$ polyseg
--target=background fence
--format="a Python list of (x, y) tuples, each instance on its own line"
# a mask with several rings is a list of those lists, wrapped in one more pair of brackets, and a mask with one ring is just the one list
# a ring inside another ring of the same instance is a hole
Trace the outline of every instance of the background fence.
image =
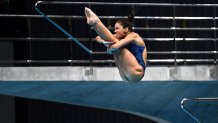
[[(217, 36), (217, 10), (218, 4), (195, 4), (163, 3), (140, 3), (96, 2), (71, 2), (59, 4), (59, 2), (49, 2), (47, 3), (56, 3), (54, 4), (43, 4), (39, 6), (49, 17), (59, 24), (71, 34), (89, 48), (98, 53), (97, 55), (90, 55), (87, 53), (79, 46), (42, 17), (35, 12), (34, 5), (23, 4), (18, 6), (26, 6), (24, 10), (19, 11), (17, 7), (12, 8), (18, 11), (13, 13), (6, 9), (0, 14), (1, 26), (1, 33), (0, 38), (1, 48), (0, 60), (1, 66), (69, 66), (85, 65), (104, 66), (114, 66), (114, 62), (112, 56), (105, 53), (106, 48), (102, 45), (95, 42), (96, 32), (86, 24), (86, 20), (84, 16), (84, 7), (87, 6), (93, 9), (97, 14), (105, 25), (113, 32), (114, 23), (117, 19), (126, 18), (131, 11), (135, 12), (134, 30), (141, 35), (145, 42), (148, 50), (148, 65), (192, 65), (201, 64), (206, 65), (217, 64), (217, 55), (218, 51)], [(7, 6), (6, 2), (1, 4)]]

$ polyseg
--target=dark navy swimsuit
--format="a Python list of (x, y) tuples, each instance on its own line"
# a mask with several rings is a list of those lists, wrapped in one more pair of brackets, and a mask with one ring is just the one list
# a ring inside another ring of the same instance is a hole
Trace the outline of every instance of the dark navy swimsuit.
[(128, 44), (126, 47), (135, 57), (138, 62), (143, 68), (144, 72), (145, 71), (146, 65), (143, 59), (143, 52), (145, 48), (144, 46), (140, 46), (133, 44)]

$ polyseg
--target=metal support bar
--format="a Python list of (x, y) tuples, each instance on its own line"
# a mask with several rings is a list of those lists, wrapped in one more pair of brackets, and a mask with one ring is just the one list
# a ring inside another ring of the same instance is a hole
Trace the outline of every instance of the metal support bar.
[[(90, 64), (90, 60), (0, 60), (0, 62), (1, 64), (8, 63), (6, 64), (11, 63), (31, 63), (29, 64), (34, 63), (56, 63), (61, 64), (59, 63), (63, 64), (70, 63), (70, 64), (75, 63), (79, 63)], [(114, 60), (93, 60), (93, 63), (115, 63)]]
[[(28, 37), (18, 38), (4, 37), (0, 37), (0, 41), (29, 41), (27, 40), (36, 41), (69, 41), (72, 39), (68, 38), (40, 38)], [(216, 39), (212, 38), (175, 38), (175, 41), (211, 41), (218, 40), (216, 37)], [(148, 41), (174, 41), (174, 38), (143, 38), (143, 40)], [(90, 39), (88, 38), (76, 38), (77, 40), (82, 41), (87, 41)], [(91, 38), (91, 40), (95, 40), (95, 38)]]
[[(6, 64), (11, 63), (64, 63), (62, 64), (68, 63), (72, 64), (77, 63), (83, 63), (81, 64), (85, 63), (90, 64), (90, 60), (0, 60), (0, 63), (8, 63)], [(180, 63), (185, 62), (212, 62), (210, 63), (214, 62), (214, 59), (177, 59), (176, 62)], [(152, 63), (174, 63), (175, 61), (174, 59), (148, 59), (147, 62)], [(93, 60), (93, 63), (115, 63), (114, 60)]]
[[(174, 19), (179, 20), (213, 20), (213, 19), (217, 20), (218, 18), (218, 17), (189, 17), (177, 17), (173, 18), (175, 17), (163, 16), (134, 16), (134, 19), (139, 19), (156, 20), (170, 20)], [(39, 15), (23, 15), (7, 14), (0, 14), (0, 18), (44, 18), (43, 16)], [(85, 16), (71, 15), (47, 15), (47, 17), (57, 19), (85, 19)], [(101, 19), (123, 19), (128, 17), (122, 16), (97, 16)]]
[(126, 6), (169, 6), (184, 7), (212, 7), (216, 6), (217, 8), (218, 4), (181, 4), (165, 3), (126, 3), (110, 2), (68, 2), (52, 1), (39, 1), (37, 1), (42, 3), (40, 4), (51, 4), (66, 5), (111, 5), (115, 6), (116, 5), (121, 6), (119, 5)]
[[(199, 27), (193, 28), (183, 28), (177, 27), (173, 26), (175, 27), (167, 27), (169, 28), (165, 27), (133, 27), (134, 30), (160, 30), (165, 31), (169, 30), (170, 32), (170, 30), (175, 31), (179, 30), (184, 31), (189, 31), (187, 30), (194, 31), (194, 30), (205, 31), (218, 30), (218, 28), (214, 27), (203, 28)], [(114, 30), (114, 27), (108, 27), (109, 30)]]
[(218, 51), (160, 51), (156, 52), (155, 51), (151, 52), (148, 52), (148, 54), (161, 54), (159, 55), (164, 54), (218, 54)]

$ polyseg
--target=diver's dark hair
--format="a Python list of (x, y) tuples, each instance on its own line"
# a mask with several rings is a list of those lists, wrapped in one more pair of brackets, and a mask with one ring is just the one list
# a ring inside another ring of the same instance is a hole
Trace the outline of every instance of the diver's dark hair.
[(118, 23), (122, 25), (124, 29), (125, 28), (128, 28), (130, 32), (133, 32), (134, 20), (134, 15), (142, 8), (140, 7), (133, 7), (132, 9), (131, 7), (130, 13), (131, 14), (129, 14), (127, 19), (121, 19), (116, 21), (116, 23)]
[(118, 23), (122, 25), (124, 29), (125, 28), (128, 28), (130, 32), (133, 32), (133, 29), (134, 17), (133, 13), (131, 13), (129, 14), (127, 19), (121, 19), (116, 21), (116, 23)]

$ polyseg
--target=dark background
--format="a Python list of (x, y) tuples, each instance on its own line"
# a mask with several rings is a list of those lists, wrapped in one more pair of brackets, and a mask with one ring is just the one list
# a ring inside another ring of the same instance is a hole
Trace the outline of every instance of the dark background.
[[(39, 66), (82, 65), (82, 63), (39, 63), (19, 63), (18, 61), (35, 60), (45, 61), (48, 60), (87, 60), (91, 59), (96, 60), (113, 60), (112, 56), (108, 55), (95, 55), (91, 56), (80, 47), (72, 41), (53, 41), (37, 40), (33, 41), (19, 40), (0, 40), (0, 60), (5, 61), (16, 61), (18, 62), (2, 62), (0, 66), (23, 66), (34, 65)], [(26, 18), (0, 17), (0, 25), (1, 29), (0, 38), (22, 38), (26, 37), (37, 38), (67, 38), (66, 36), (43, 18)], [(213, 7), (176, 7), (176, 13), (173, 13), (173, 7), (157, 7), (138, 7), (135, 16), (172, 16), (174, 15), (184, 17), (212, 17), (218, 13), (217, 8), (215, 14)], [(156, 51), (212, 51), (216, 50), (217, 45), (216, 41), (181, 41), (176, 43), (173, 41), (149, 41), (145, 40), (146, 45), (149, 52)], [(174, 25), (177, 27), (202, 27), (209, 28), (214, 26), (214, 22), (211, 20), (177, 20), (174, 22), (171, 20), (147, 20), (135, 19), (135, 27), (173, 27)], [(175, 36), (178, 38), (212, 38), (216, 37), (216, 31), (176, 31), (176, 35), (174, 31), (146, 30), (134, 30), (144, 38), (172, 38)], [(0, 14), (34, 15), (39, 15), (35, 10), (34, 5), (37, 0), (1, 0), (0, 5)], [(93, 38), (97, 35), (92, 29), (90, 32), (90, 28), (86, 23), (85, 19), (53, 19), (76, 38)], [(52, 15), (73, 15), (84, 16), (84, 9), (85, 5), (43, 5), (39, 7), (47, 14)], [(88, 6), (100, 16), (127, 16), (134, 7), (126, 6)], [(173, 55), (149, 54), (147, 59), (172, 59), (176, 58), (185, 59), (216, 59), (218, 55), (210, 54), (191, 54)], [(209, 4), (218, 3), (214, 0), (200, 1), (192, 0), (188, 1), (184, 0), (140, 0), (136, 1), (120, 0), (109, 0), (103, 2), (132, 2), (136, 3), (140, 2), (145, 3), (145, 2), (152, 3), (172, 3)], [(83, 44), (94, 51), (106, 51), (105, 47), (94, 42), (84, 41)], [(115, 20), (102, 19), (102, 22), (108, 27), (113, 27)], [(94, 0), (92, 2), (102, 2), (99, 0)], [(162, 63), (152, 64), (155, 65), (162, 65)], [(109, 64), (100, 64), (104, 66)], [(89, 2), (91, 1), (80, 1), (83, 2)], [(199, 64), (200, 63), (193, 63), (194, 64)], [(99, 65), (98, 63), (93, 65)]]

